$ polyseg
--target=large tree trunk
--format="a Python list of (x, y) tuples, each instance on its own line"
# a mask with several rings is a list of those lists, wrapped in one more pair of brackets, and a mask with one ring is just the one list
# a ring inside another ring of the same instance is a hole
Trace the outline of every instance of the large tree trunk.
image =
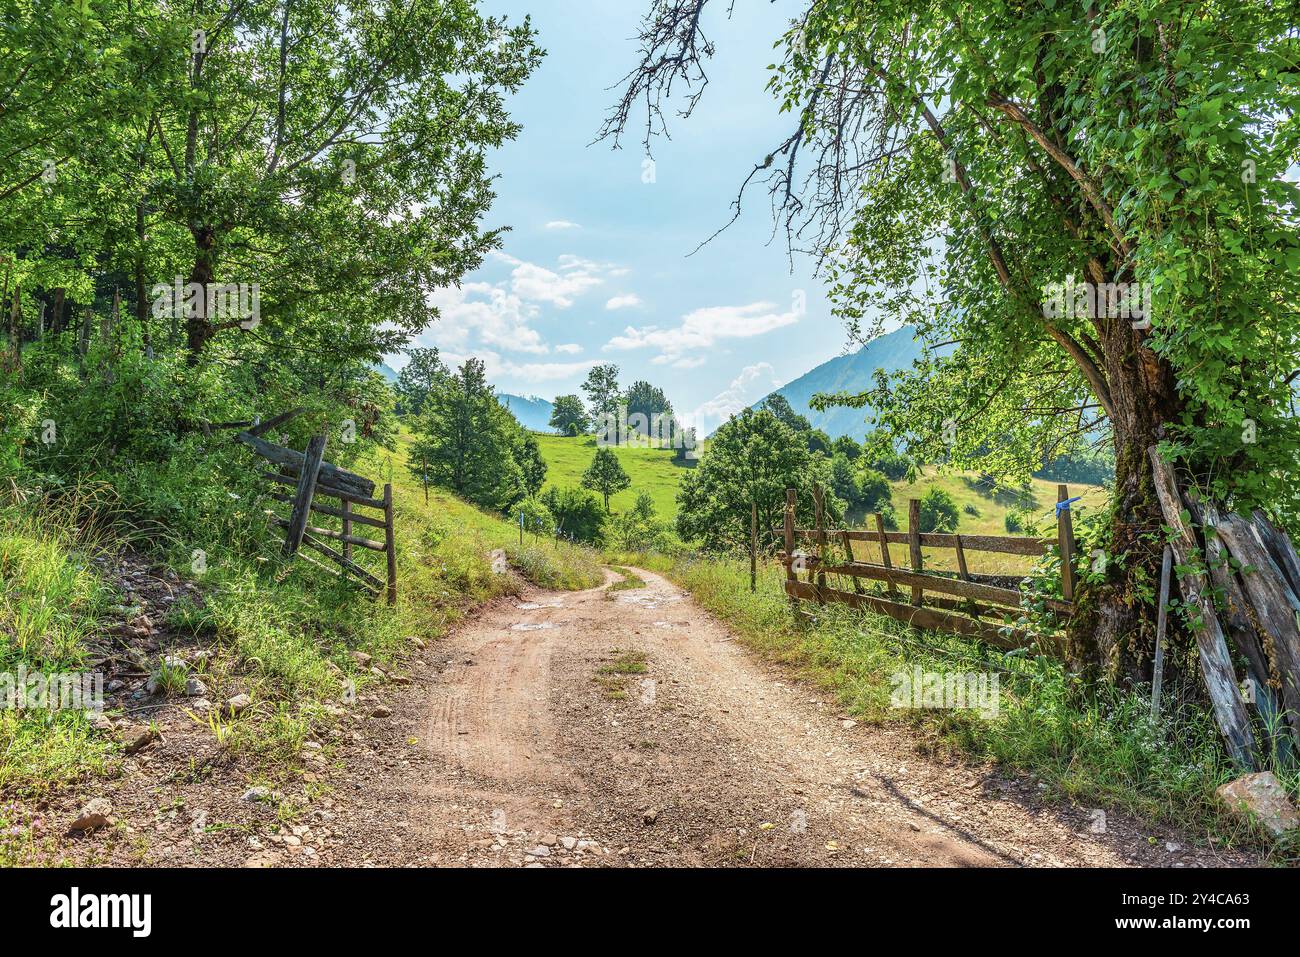
[(214, 277), (214, 250), (216, 235), (212, 227), (205, 226), (193, 229), (196, 248), (196, 256), (189, 281), (203, 290), (199, 307), (193, 314), (188, 316), (186, 330), (187, 336), (188, 362), (194, 364), (214, 334), (211, 318), (207, 314), (207, 290)]
[[(1147, 450), (1163, 437), (1165, 423), (1176, 420), (1181, 407), (1172, 370), (1144, 345), (1145, 333), (1132, 329), (1128, 322), (1113, 321), (1102, 341), (1114, 412), (1111, 423), (1116, 455), (1116, 477), (1106, 554), (1105, 582), (1080, 588), (1077, 613), (1069, 628), (1070, 665), (1089, 676), (1125, 685), (1145, 682), (1151, 679), (1157, 609), (1148, 597), (1158, 590), (1163, 545), (1161, 508), (1155, 490)], [(1173, 654), (1166, 659), (1172, 663), (1180, 656)], [(1184, 637), (1174, 628), (1170, 635)]]

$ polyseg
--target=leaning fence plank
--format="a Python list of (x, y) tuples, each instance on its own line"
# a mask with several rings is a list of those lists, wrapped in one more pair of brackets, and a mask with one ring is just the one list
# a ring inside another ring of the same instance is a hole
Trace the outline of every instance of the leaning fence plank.
[(386, 526), (385, 533), (387, 576), (387, 603), (395, 606), (397, 599), (397, 576), (393, 500), (392, 484), (386, 484), (384, 488), (384, 510)]
[(287, 531), (284, 546), (284, 554), (291, 556), (297, 553), (301, 545), (310, 514), (310, 509), (323, 459), (326, 443), (326, 436), (314, 436), (310, 441), (300, 473), (292, 514), (288, 522)]
[(823, 490), (819, 484), (814, 484), (812, 492), (814, 501), (815, 521), (817, 530), (818, 566), (816, 581), (819, 588), (825, 588), (826, 584), (825, 573), (823, 569), (826, 562), (827, 539), (824, 524), (825, 515)]
[(959, 576), (963, 581), (970, 581), (970, 576), (962, 541), (962, 536), (959, 534), (955, 536), (956, 540), (955, 546), (957, 562), (958, 562)]
[[(276, 445), (245, 431), (237, 434), (235, 440), (248, 446), (259, 455), (278, 465), (288, 469), (292, 473), (301, 471), (304, 460), (304, 454), (295, 450)], [(320, 483), (352, 495), (368, 498), (374, 494), (376, 483), (326, 462), (322, 462), (320, 473)]]
[[(923, 568), (922, 548), (920, 537), (920, 501), (912, 498), (909, 502), (909, 522), (908, 537), (911, 566), (914, 572), (921, 572)], [(911, 603), (915, 606), (921, 606), (923, 598), (923, 588), (919, 585), (914, 584), (912, 588)]]
[(373, 588), (377, 592), (383, 592), (385, 583), (355, 563), (344, 558), (341, 553), (328, 546), (310, 534), (305, 534), (303, 538), (303, 544), (312, 548), (329, 558)]
[(1170, 594), (1172, 554), (1172, 548), (1166, 544), (1163, 556), (1160, 590), (1158, 598), (1158, 619), (1156, 637), (1151, 704), (1152, 716), (1158, 718), (1160, 714), (1160, 703), (1163, 679), (1165, 634), (1167, 626), (1168, 599)]
[(1241, 766), (1254, 770), (1257, 765), (1255, 740), (1240, 692), (1225, 638), (1214, 608), (1210, 585), (1204, 574), (1197, 570), (1199, 559), (1196, 537), (1184, 516), (1185, 512), (1172, 467), (1161, 458), (1158, 447), (1149, 448), (1154, 483), (1166, 524), (1173, 533), (1171, 544), (1177, 565), (1187, 570), (1178, 576), (1184, 598), (1195, 610), (1198, 618), (1190, 624), (1197, 638), (1202, 672), (1217, 723), (1232, 756)]
[[(883, 516), (877, 512), (874, 517), (879, 537), (879, 543), (882, 555), (883, 564), (886, 569), (892, 570), (893, 566), (890, 554), (888, 537), (884, 525)], [(891, 577), (888, 581), (888, 593), (891, 599), (896, 599), (897, 593)]]
[(1063, 484), (1058, 486), (1058, 503), (1057, 510), (1058, 532), (1058, 547), (1061, 563), (1061, 581), (1063, 597), (1068, 601), (1073, 601), (1075, 589), (1074, 555), (1075, 551), (1072, 516), (1068, 486)]

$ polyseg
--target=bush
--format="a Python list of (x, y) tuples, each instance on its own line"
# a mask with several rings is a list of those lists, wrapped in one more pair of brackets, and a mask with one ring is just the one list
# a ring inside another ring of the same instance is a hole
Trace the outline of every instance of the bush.
[(951, 533), (957, 530), (959, 518), (959, 513), (956, 501), (948, 492), (938, 488), (932, 488), (922, 497), (920, 509), (920, 531), (924, 533)]
[(599, 498), (590, 492), (572, 488), (559, 489), (552, 486), (544, 492), (541, 501), (553, 516), (558, 534), (571, 540), (595, 545), (603, 544), (605, 538), (607, 515)]
[(1022, 534), (1024, 530), (1023, 516), (1018, 511), (1012, 511), (1007, 513), (1004, 520), (1004, 524), (1006, 531), (1010, 534)]
[(556, 520), (550, 509), (539, 498), (529, 496), (519, 501), (511, 508), (509, 518), (518, 525), (522, 513), (524, 530), (531, 534), (548, 538), (554, 537), (556, 533)]
[(981, 516), (981, 511), (977, 505), (971, 503), (963, 506), (963, 513), (977, 518)]

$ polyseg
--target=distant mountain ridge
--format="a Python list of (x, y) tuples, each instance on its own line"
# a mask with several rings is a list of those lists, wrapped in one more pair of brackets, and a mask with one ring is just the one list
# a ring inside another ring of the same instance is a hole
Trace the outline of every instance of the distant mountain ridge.
[[(922, 353), (921, 344), (915, 340), (915, 327), (906, 326), (874, 340), (854, 353), (835, 357), (778, 389), (774, 392), (785, 397), (794, 411), (807, 417), (813, 427), (825, 431), (832, 439), (847, 435), (860, 442), (871, 431), (865, 422), (872, 409), (832, 408), (820, 413), (811, 408), (810, 401), (815, 394), (862, 393), (873, 387), (876, 369), (895, 372), (909, 368)], [(753, 406), (759, 408), (766, 396)]]
[(498, 402), (511, 412), (522, 427), (531, 431), (552, 432), (549, 422), (553, 409), (553, 403), (538, 396), (522, 396), (497, 392)]

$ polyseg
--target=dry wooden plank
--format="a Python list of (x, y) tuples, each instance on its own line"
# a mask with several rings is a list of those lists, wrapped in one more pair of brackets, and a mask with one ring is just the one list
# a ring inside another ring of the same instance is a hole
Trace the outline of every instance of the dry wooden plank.
[[(1041, 557), (1057, 544), (1057, 540), (1032, 537), (967, 535), (960, 536), (963, 549), (969, 551)], [(828, 530), (828, 535), (847, 535), (852, 541), (878, 542), (883, 541), (898, 544), (910, 544), (910, 534), (905, 532), (892, 532), (855, 529), (843, 530)], [(958, 535), (943, 533), (920, 533), (921, 545), (927, 548), (956, 548)], [(796, 539), (814, 539), (817, 532), (813, 529), (796, 529), (794, 531)]]
[(962, 536), (959, 534), (955, 536), (956, 540), (955, 546), (960, 578), (965, 581), (969, 581), (970, 577), (965, 554), (962, 542)]
[(1214, 608), (1210, 585), (1204, 574), (1197, 570), (1200, 558), (1194, 533), (1184, 515), (1184, 509), (1172, 467), (1162, 459), (1157, 448), (1153, 447), (1148, 450), (1153, 469), (1153, 479), (1166, 524), (1173, 533), (1171, 544), (1177, 565), (1188, 570), (1179, 576), (1183, 598), (1198, 611), (1198, 618), (1191, 625), (1196, 635), (1202, 672), (1218, 726), (1236, 763), (1253, 770), (1257, 767), (1255, 740), (1240, 692), (1225, 638)]
[[(923, 557), (920, 536), (920, 501), (912, 498), (909, 502), (909, 527), (908, 534), (910, 562), (913, 571), (920, 573), (923, 568)], [(912, 588), (911, 603), (915, 606), (921, 606), (923, 599), (923, 589), (921, 585), (914, 584)]]
[[(867, 563), (856, 563), (845, 565), (830, 565), (823, 568), (826, 573), (843, 575), (882, 581), (953, 595), (978, 601), (1018, 608), (1021, 596), (1016, 590), (922, 572), (918, 573), (900, 569), (892, 569)], [(1054, 611), (1067, 617), (1073, 614), (1073, 605), (1058, 599), (1048, 599), (1045, 604)]]
[[(382, 520), (351, 511), (351, 499), (343, 499), (343, 510), (322, 505), (316, 502), (312, 503), (312, 511), (327, 516), (344, 519), (350, 524), (359, 524), (377, 528), (384, 528), (385, 524)], [(293, 503), (293, 496), (281, 493), (271, 493), (270, 496), (273, 500), (289, 504)], [(331, 493), (318, 483), (316, 495), (327, 495)]]
[(1034, 640), (1022, 631), (1013, 629), (1005, 635), (1000, 627), (989, 622), (978, 621), (964, 616), (931, 608), (914, 606), (886, 600), (870, 595), (860, 595), (827, 588), (820, 589), (812, 583), (800, 582), (786, 582), (786, 592), (792, 599), (821, 600), (849, 605), (854, 608), (882, 613), (917, 628), (943, 631), (978, 639), (1000, 648), (1013, 649), (1031, 644)]
[[(304, 531), (319, 537), (341, 542), (346, 546), (353, 545), (378, 552), (384, 552), (386, 547), (384, 543), (377, 541), (349, 535), (333, 530), (307, 525)], [(277, 517), (273, 520), (273, 524), (286, 529), (290, 527), (290, 521)], [(344, 556), (351, 557), (346, 550)]]
[(341, 504), (341, 515), (343, 539), (343, 553), (346, 559), (352, 559), (352, 546), (350, 538), (352, 534), (352, 518), (350, 510), (351, 506), (349, 502), (343, 501)]
[(1270, 651), (1283, 702), (1288, 710), (1293, 729), (1300, 731), (1300, 625), (1296, 622), (1300, 611), (1300, 602), (1287, 586), (1284, 576), (1257, 537), (1252, 525), (1237, 515), (1220, 515), (1216, 530), (1231, 555), (1244, 566), (1240, 578), (1253, 618), (1260, 632), (1264, 647)]
[[(886, 569), (892, 569), (893, 565), (890, 554), (888, 537), (884, 525), (883, 516), (876, 512), (875, 519), (883, 563)], [(891, 599), (896, 599), (897, 593), (891, 580), (888, 586), (888, 592)]]
[(1256, 510), (1252, 515), (1257, 535), (1283, 574), (1293, 594), (1300, 596), (1300, 559), (1289, 536), (1272, 522), (1262, 511)]
[(1158, 620), (1155, 640), (1156, 644), (1154, 657), (1151, 707), (1152, 717), (1159, 717), (1163, 678), (1165, 637), (1167, 625), (1168, 601), (1170, 594), (1172, 563), (1172, 548), (1166, 544), (1163, 552), (1161, 582), (1158, 597)]
[[(319, 477), (316, 495), (323, 495), (362, 506), (382, 510), (384, 506), (382, 499), (375, 499), (341, 490), (337, 488), (323, 483)], [(295, 477), (271, 471), (264, 471), (263, 476), (274, 482), (291, 487), (296, 487), (298, 481)]]
[(1248, 663), (1248, 675), (1255, 689), (1255, 702), (1264, 726), (1270, 734), (1270, 742), (1279, 759), (1286, 765), (1291, 761), (1293, 734), (1300, 743), (1300, 733), (1289, 727), (1272, 684), (1276, 676), (1270, 665), (1260, 637), (1251, 618), (1250, 607), (1242, 586), (1229, 562), (1227, 549), (1218, 533), (1221, 517), (1213, 505), (1203, 507), (1203, 518), (1193, 504), (1188, 503), (1193, 515), (1203, 526), (1211, 579), (1223, 599), (1222, 619), (1232, 640)]
[[(846, 537), (844, 539), (844, 545), (849, 564), (856, 564), (857, 561), (854, 555), (851, 540)], [(855, 593), (862, 593), (862, 588), (861, 583), (858, 577), (854, 576), (851, 579)]]
[[(322, 571), (336, 577), (347, 580), (347, 576), (345, 572), (337, 568), (333, 568), (303, 552), (299, 552), (296, 558), (306, 561)], [(373, 595), (377, 597), (379, 590), (375, 588), (371, 583), (362, 581), (358, 583)]]
[(287, 531), (284, 546), (284, 553), (291, 556), (299, 550), (310, 515), (310, 509), (326, 445), (326, 436), (314, 436), (310, 441), (300, 474), (291, 516), (287, 524)]
[(305, 408), (296, 408), (250, 428), (246, 430), (249, 435), (260, 438), (279, 426), (283, 425), (305, 413)]
[(384, 486), (384, 508), (386, 527), (385, 531), (387, 578), (387, 603), (395, 606), (397, 599), (397, 579), (393, 495), (391, 483)]
[(379, 579), (354, 562), (347, 559), (340, 553), (309, 534), (305, 534), (303, 538), (303, 544), (307, 545), (334, 561), (344, 569), (370, 585), (378, 592), (384, 592), (384, 583)]
[(1061, 581), (1063, 597), (1068, 601), (1073, 601), (1075, 589), (1075, 577), (1074, 562), (1075, 552), (1072, 517), (1069, 505), (1070, 498), (1068, 486), (1063, 484), (1058, 486), (1058, 506), (1057, 510), (1058, 530), (1058, 550), (1061, 562)]
[[(268, 442), (245, 431), (237, 434), (236, 440), (248, 446), (261, 456), (288, 470), (292, 476), (300, 474), (305, 458), (304, 453)], [(320, 470), (321, 484), (367, 499), (375, 493), (375, 483), (365, 478), (342, 469), (328, 462), (322, 462)]]

